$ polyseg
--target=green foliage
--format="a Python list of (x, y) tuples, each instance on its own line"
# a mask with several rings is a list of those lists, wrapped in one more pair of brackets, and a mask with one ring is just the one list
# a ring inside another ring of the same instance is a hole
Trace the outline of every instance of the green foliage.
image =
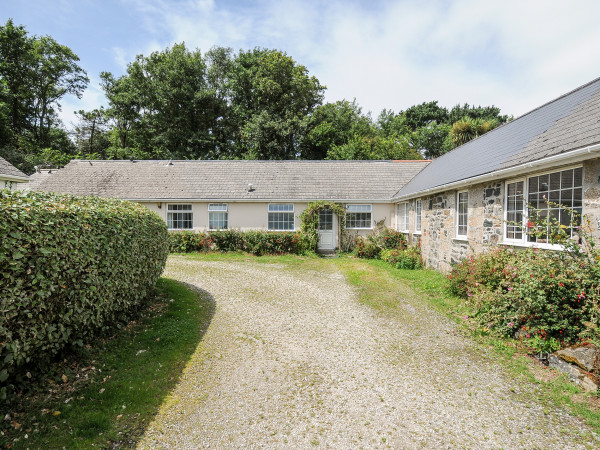
[(473, 307), (482, 323), (498, 333), (507, 336), (518, 334), (527, 338), (551, 342), (544, 346), (549, 348), (555, 345), (555, 341), (563, 345), (575, 342), (582, 336), (598, 341), (597, 325), (600, 321), (600, 293), (600, 273), (597, 265), (600, 255), (593, 239), (584, 226), (579, 228), (575, 238), (570, 238), (570, 228), (560, 224), (550, 217), (543, 226), (530, 228), (529, 234), (543, 234), (551, 243), (563, 247), (560, 251), (531, 248), (516, 250), (502, 248), (465, 260), (453, 268), (450, 278), (451, 291), (468, 299), (468, 303)]
[(88, 197), (81, 198), (65, 195), (0, 191), (0, 234), (2, 238), (0, 250), (0, 306), (3, 312), (0, 321), (0, 373), (4, 390), (8, 383), (18, 383), (25, 370), (35, 370), (42, 367), (66, 346), (80, 344), (102, 330), (126, 320), (130, 312), (136, 309), (152, 290), (163, 269), (168, 253), (166, 225), (158, 216), (142, 206), (129, 202)]
[(380, 255), (381, 259), (398, 269), (408, 269), (410, 270), (421, 269), (423, 266), (420, 252), (418, 247), (414, 246), (404, 248), (390, 249), (383, 250)]
[(89, 81), (84, 70), (78, 65), (79, 59), (70, 48), (60, 44), (48, 36), (30, 36), (23, 26), (17, 26), (9, 19), (0, 29), (0, 124), (0, 154), (9, 158), (17, 167), (26, 172), (31, 172), (34, 166), (29, 162), (36, 157), (41, 149), (52, 148), (67, 154), (71, 153), (72, 145), (68, 139), (64, 139), (65, 134), (57, 114), (60, 100), (69, 93), (80, 98)]
[(378, 258), (380, 254), (382, 249), (370, 239), (361, 236), (357, 236), (355, 242), (353, 253), (356, 256), (360, 258), (373, 259)]
[(407, 241), (405, 235), (402, 233), (382, 225), (378, 225), (375, 230), (366, 237), (357, 236), (355, 242), (353, 252), (357, 257), (371, 259), (380, 258), (384, 251), (391, 250), (405, 250), (407, 247)]
[(258, 256), (266, 254), (280, 255), (285, 254), (294, 254), (301, 255), (313, 249), (310, 239), (304, 233), (252, 231), (243, 232), (236, 230), (223, 230), (204, 233), (196, 233), (189, 231), (179, 231), (169, 232), (169, 247), (171, 252), (179, 253), (217, 251), (224, 252), (247, 252)]
[(346, 208), (342, 204), (326, 201), (317, 201), (309, 203), (304, 211), (300, 214), (301, 224), (301, 231), (307, 238), (313, 251), (318, 251), (319, 233), (318, 234), (319, 221), (319, 214), (321, 210), (326, 209), (331, 210), (333, 214), (336, 214), (338, 221), (339, 240), (343, 247), (347, 239), (346, 225)]
[(326, 159), (333, 160), (419, 160), (424, 158), (419, 152), (412, 148), (408, 140), (404, 137), (392, 138), (377, 136), (372, 137), (356, 136), (346, 144), (339, 146), (334, 146), (328, 151)]
[(453, 124), (450, 133), (450, 137), (455, 147), (456, 146), (460, 146), (473, 139), (482, 135), (495, 128), (500, 124), (498, 120), (494, 119), (473, 119), (466, 117)]

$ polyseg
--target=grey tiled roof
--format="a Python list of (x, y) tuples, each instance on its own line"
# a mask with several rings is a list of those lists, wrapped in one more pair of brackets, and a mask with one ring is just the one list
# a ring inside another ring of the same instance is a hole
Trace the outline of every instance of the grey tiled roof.
[[(428, 161), (248, 161), (244, 160), (224, 161), (172, 161), (171, 165), (166, 161), (94, 161), (74, 160), (55, 173), (41, 177), (35, 189), (46, 191), (129, 199), (196, 199), (219, 200), (272, 200), (276, 199), (297, 200), (389, 200), (396, 191), (427, 165)], [(248, 183), (253, 185), (254, 191), (248, 192)]]
[(436, 159), (398, 192), (395, 197), (408, 196), (426, 190), (504, 169), (585, 147), (600, 142), (600, 78), (599, 78), (532, 111)]
[(0, 175), (6, 175), (16, 177), (20, 177), (27, 181), (27, 175), (22, 172), (0, 156)]

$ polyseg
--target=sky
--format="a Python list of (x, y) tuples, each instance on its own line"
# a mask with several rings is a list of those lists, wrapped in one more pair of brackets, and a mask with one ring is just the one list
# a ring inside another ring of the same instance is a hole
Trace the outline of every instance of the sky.
[(90, 83), (81, 100), (71, 96), (63, 99), (61, 117), (68, 127), (76, 121), (74, 110), (91, 110), (107, 103), (98, 81), (100, 72), (107, 71), (117, 76), (124, 74), (128, 64), (139, 54), (148, 55), (183, 41), (189, 49), (199, 48), (203, 53), (214, 46), (230, 47), (235, 50), (259, 47), (283, 50), (327, 86), (325, 101), (356, 100), (363, 110), (376, 117), (383, 108), (397, 112), (432, 99), (449, 108), (459, 103), (500, 106), (502, 113), (517, 117), (600, 76), (600, 1), (512, 0), (493, 1), (479, 0), (396, 0), (260, 0), (254, 1), (232, 0), (0, 0), (0, 24), (12, 17), (15, 24), (24, 26), (30, 34), (51, 36), (58, 42), (71, 48), (80, 58), (80, 64), (88, 73)]

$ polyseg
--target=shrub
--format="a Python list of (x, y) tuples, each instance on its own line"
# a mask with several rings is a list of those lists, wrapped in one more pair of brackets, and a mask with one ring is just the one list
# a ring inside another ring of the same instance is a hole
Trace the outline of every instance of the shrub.
[(186, 253), (198, 251), (199, 252), (209, 251), (212, 243), (209, 236), (205, 233), (195, 233), (191, 231), (173, 231), (169, 233), (169, 249), (171, 253)]
[(253, 231), (243, 232), (236, 230), (222, 230), (205, 233), (196, 233), (189, 231), (169, 232), (169, 238), (171, 252), (204, 252), (209, 251), (234, 252), (243, 251), (257, 255), (270, 254), (304, 254), (312, 249), (312, 244), (308, 236), (302, 233)]
[(381, 249), (403, 249), (407, 248), (407, 242), (405, 234), (390, 228), (385, 227), (380, 230), (372, 235), (368, 236), (370, 240)]
[(32, 370), (41, 367), (68, 345), (80, 344), (100, 331), (124, 320), (150, 293), (162, 271), (168, 254), (168, 246), (166, 225), (161, 218), (141, 205), (124, 201), (34, 192), (29, 193), (0, 191), (0, 233), (2, 237), (0, 249), (0, 307), (3, 313), (0, 317), (0, 381), (5, 394), (8, 383), (17, 382), (25, 369)]
[(359, 236), (357, 236), (355, 240), (355, 245), (353, 250), (353, 254), (360, 258), (367, 258), (371, 259), (378, 258), (382, 249), (376, 245), (372, 240)]
[(561, 245), (563, 250), (558, 251), (529, 248), (520, 250), (500, 249), (468, 259), (454, 267), (450, 275), (450, 285), (453, 292), (466, 298), (481, 322), (500, 334), (508, 336), (519, 334), (530, 340), (538, 349), (549, 349), (577, 341), (582, 334), (596, 340), (600, 337), (597, 326), (600, 321), (599, 296), (600, 275), (597, 263), (600, 255), (591, 236), (580, 226), (578, 235), (573, 240), (568, 236), (566, 227), (551, 223), (550, 232), (552, 243)]
[(380, 255), (381, 259), (392, 265), (394, 267), (398, 269), (406, 269), (413, 270), (422, 268), (422, 259), (418, 247), (411, 246), (403, 249), (399, 249), (383, 250)]

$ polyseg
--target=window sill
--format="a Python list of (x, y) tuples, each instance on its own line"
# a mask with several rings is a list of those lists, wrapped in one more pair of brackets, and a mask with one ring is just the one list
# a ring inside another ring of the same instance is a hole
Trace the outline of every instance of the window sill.
[(550, 250), (564, 250), (564, 246), (555, 244), (538, 243), (518, 241), (511, 241), (507, 240), (498, 244), (500, 245), (525, 248), (536, 248)]
[(373, 230), (373, 227), (365, 228), (352, 228), (346, 227), (346, 230)]
[(421, 235), (422, 233), (422, 231), (417, 231), (413, 232), (413, 235)]
[(452, 240), (466, 242), (468, 241), (468, 237), (466, 236), (457, 236)]

